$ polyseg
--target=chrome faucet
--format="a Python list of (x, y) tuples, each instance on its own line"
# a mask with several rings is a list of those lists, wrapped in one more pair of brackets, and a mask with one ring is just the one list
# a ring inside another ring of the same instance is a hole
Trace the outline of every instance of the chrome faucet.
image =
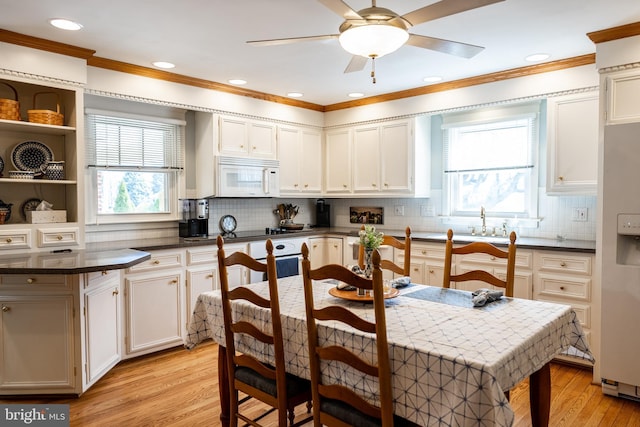
[(507, 237), (507, 224), (506, 219), (502, 224), (502, 235), (503, 237)]
[(486, 224), (485, 217), (486, 219), (485, 209), (482, 205), (481, 207), (480, 213), (480, 217), (482, 220), (482, 236), (485, 236), (486, 234)]

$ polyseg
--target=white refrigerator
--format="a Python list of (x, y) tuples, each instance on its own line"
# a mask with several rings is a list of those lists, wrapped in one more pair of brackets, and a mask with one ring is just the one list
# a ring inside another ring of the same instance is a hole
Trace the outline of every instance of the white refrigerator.
[(601, 310), (602, 328), (600, 373), (602, 378), (602, 389), (604, 393), (636, 400), (640, 399), (640, 304), (640, 123), (609, 125), (605, 127), (602, 163), (603, 168), (601, 194), (602, 211), (601, 260), (601, 278), (602, 300)]

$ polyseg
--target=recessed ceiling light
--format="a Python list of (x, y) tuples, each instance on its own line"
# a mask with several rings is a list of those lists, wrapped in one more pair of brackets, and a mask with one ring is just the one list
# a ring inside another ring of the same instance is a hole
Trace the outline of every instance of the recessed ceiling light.
[(157, 62), (153, 62), (153, 65), (159, 68), (168, 69), (174, 68), (175, 66), (175, 64), (169, 62), (161, 61), (155, 61)]
[(247, 83), (247, 81), (242, 79), (230, 79), (227, 81), (231, 84), (236, 85), (243, 85)]
[(299, 92), (290, 92), (286, 95), (293, 98), (299, 98), (303, 96), (303, 94)]
[(429, 77), (424, 77), (423, 80), (424, 82), (431, 83), (437, 82), (442, 80), (443, 78), (439, 76), (427, 76)]
[(66, 30), (75, 31), (79, 30), (84, 27), (80, 24), (76, 22), (65, 19), (55, 18), (49, 20), (50, 24), (56, 27), (57, 28)]
[(349, 93), (348, 96), (352, 98), (359, 98), (364, 96), (364, 94), (363, 93), (355, 92), (353, 93)]
[(549, 58), (550, 56), (549, 54), (541, 53), (536, 53), (538, 54), (533, 54), (526, 57), (525, 58), (526, 61), (533, 62), (537, 62), (545, 60)]

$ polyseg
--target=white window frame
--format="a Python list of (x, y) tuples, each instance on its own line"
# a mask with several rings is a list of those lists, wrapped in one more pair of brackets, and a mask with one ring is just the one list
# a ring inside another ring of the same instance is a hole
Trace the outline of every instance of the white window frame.
[(466, 223), (470, 217), (479, 217), (480, 212), (470, 212), (454, 211), (453, 200), (452, 175), (446, 172), (447, 165), (446, 161), (448, 132), (451, 128), (502, 122), (528, 118), (532, 119), (532, 129), (530, 135), (530, 154), (532, 164), (530, 168), (528, 196), (525, 201), (527, 212), (525, 216), (504, 212), (495, 212), (487, 211), (487, 216), (492, 216), (496, 218), (524, 220), (530, 219), (538, 221), (538, 193), (539, 171), (538, 150), (539, 152), (540, 101), (510, 106), (483, 108), (444, 115), (442, 127), (443, 143), (443, 213), (447, 218), (446, 222), (455, 224), (457, 218)]
[[(160, 213), (138, 213), (116, 214), (98, 214), (98, 170), (109, 170), (104, 167), (89, 167), (88, 161), (85, 165), (85, 177), (87, 185), (85, 206), (86, 212), (86, 225), (113, 224), (138, 223), (175, 221), (180, 219), (180, 207), (179, 200), (185, 192), (185, 177), (184, 168), (167, 172), (167, 195), (168, 211)], [(119, 118), (174, 124), (178, 125), (181, 133), (181, 157), (183, 163), (185, 156), (185, 129), (186, 121), (173, 119), (101, 110), (86, 108), (85, 115), (102, 115)], [(114, 167), (113, 170), (127, 170), (127, 168)], [(90, 132), (90, 127), (87, 123), (87, 133)]]

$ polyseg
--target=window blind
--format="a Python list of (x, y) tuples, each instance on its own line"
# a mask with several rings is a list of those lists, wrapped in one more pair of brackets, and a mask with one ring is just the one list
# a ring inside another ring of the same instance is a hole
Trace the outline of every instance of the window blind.
[(174, 170), (184, 170), (183, 141), (183, 125), (174, 120), (161, 121), (143, 120), (134, 118), (95, 114), (87, 112), (86, 117), (86, 144), (87, 166), (91, 168), (114, 168), (122, 170), (130, 169), (143, 171)]

